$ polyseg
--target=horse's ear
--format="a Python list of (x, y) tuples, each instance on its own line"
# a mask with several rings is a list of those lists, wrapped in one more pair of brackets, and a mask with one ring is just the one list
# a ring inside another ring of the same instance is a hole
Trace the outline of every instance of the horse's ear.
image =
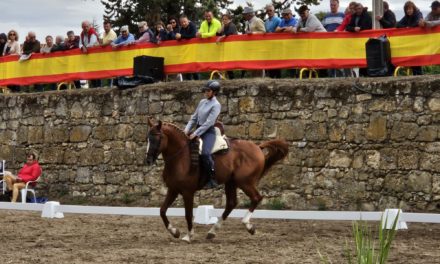
[(148, 122), (147, 120), (148, 124), (149, 125), (147, 126), (152, 127), (154, 126), (153, 122), (153, 119), (150, 115), (148, 118)]
[(160, 119), (158, 122), (157, 129), (160, 130), (161, 130), (162, 125), (162, 121)]

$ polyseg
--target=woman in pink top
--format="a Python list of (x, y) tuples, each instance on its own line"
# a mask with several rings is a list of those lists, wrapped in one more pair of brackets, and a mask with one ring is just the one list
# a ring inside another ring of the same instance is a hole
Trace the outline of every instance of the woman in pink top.
[(22, 169), (20, 169), (17, 176), (14, 176), (10, 171), (5, 171), (4, 180), (6, 183), (9, 194), (12, 192), (12, 197), (11, 201), (16, 203), (18, 196), (19, 190), (23, 189), (26, 185), (27, 182), (37, 180), (40, 176), (42, 172), (40, 165), (39, 165), (35, 154), (31, 153), (27, 157), (27, 161), (24, 165)]

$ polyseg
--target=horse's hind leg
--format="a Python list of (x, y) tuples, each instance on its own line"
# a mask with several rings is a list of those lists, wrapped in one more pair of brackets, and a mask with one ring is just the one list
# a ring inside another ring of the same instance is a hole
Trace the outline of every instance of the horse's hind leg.
[(225, 210), (222, 216), (222, 219), (220, 220), (210, 229), (206, 238), (211, 239), (215, 238), (216, 234), (216, 230), (217, 232), (221, 227), (223, 221), (225, 221), (233, 209), (236, 207), (237, 203), (237, 188), (234, 182), (230, 181), (225, 184), (226, 204)]
[(193, 208), (194, 196), (194, 192), (183, 193), (183, 197), (185, 209), (185, 216), (187, 223), (188, 230), (188, 234), (181, 239), (187, 242), (190, 243), (192, 238), (194, 234), (193, 225)]
[(172, 204), (174, 202), (178, 195), (178, 193), (169, 189), (168, 190), (168, 191), (165, 199), (160, 209), (160, 215), (166, 228), (175, 238), (179, 238), (180, 237), (180, 233), (178, 229), (173, 227), (170, 223), (166, 215), (167, 210)]
[(249, 186), (242, 186), (241, 188), (248, 197), (249, 197), (251, 201), (251, 205), (249, 209), (249, 210), (244, 217), (243, 216), (242, 222), (245, 226), (248, 232), (253, 235), (255, 234), (255, 226), (249, 222), (254, 211), (262, 199), (262, 197), (258, 191), (255, 186), (247, 185)]

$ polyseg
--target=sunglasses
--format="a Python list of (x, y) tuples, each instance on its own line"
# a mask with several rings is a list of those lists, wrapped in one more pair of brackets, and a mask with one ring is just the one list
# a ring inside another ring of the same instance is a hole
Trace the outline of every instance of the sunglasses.
[(8, 35), (11, 36), (15, 36), (17, 34), (13, 33), (9, 33)]

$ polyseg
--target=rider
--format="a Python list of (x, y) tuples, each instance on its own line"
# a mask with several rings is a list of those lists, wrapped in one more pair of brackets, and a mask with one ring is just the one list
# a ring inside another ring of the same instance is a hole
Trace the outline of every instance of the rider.
[[(194, 113), (186, 126), (185, 130), (184, 130), (191, 140), (197, 137), (201, 138), (203, 142), (201, 157), (202, 167), (208, 171), (209, 180), (205, 188), (216, 188), (218, 185), (215, 179), (214, 161), (211, 155), (211, 152), (215, 142), (215, 132), (214, 125), (221, 111), (221, 106), (216, 97), (220, 90), (220, 83), (214, 80), (210, 80), (202, 90), (204, 93), (206, 99), (202, 99), (199, 103)], [(196, 130), (191, 133), (192, 128), (196, 125)]]

